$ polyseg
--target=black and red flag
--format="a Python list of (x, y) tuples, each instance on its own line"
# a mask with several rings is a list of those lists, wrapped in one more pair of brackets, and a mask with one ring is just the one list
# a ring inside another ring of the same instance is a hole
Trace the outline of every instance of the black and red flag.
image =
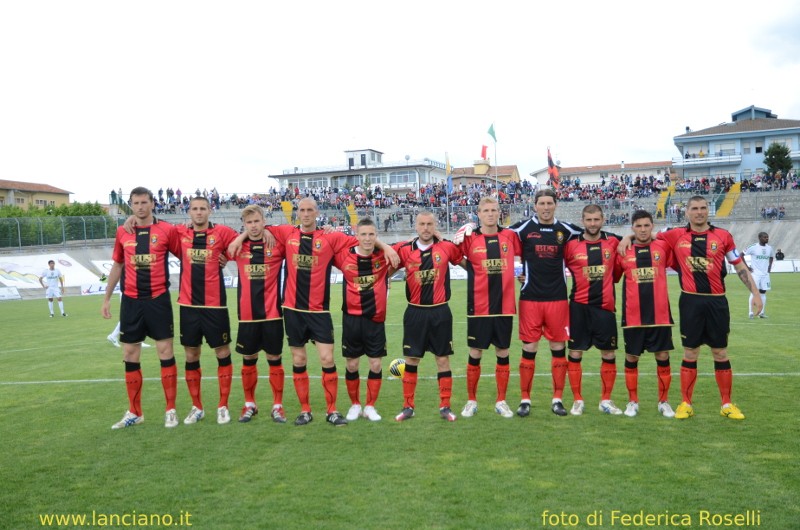
[(549, 146), (547, 151), (548, 165), (548, 173), (551, 185), (553, 188), (558, 189), (560, 183), (558, 167), (554, 163), (552, 159)]

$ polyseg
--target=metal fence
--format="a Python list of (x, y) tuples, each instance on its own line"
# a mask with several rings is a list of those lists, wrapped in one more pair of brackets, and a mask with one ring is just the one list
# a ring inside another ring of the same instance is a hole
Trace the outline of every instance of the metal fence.
[(119, 221), (113, 217), (107, 216), (75, 217), (45, 217), (0, 218), (0, 249), (10, 249), (48, 245), (66, 245), (70, 243), (82, 242), (88, 245), (92, 243), (114, 237)]

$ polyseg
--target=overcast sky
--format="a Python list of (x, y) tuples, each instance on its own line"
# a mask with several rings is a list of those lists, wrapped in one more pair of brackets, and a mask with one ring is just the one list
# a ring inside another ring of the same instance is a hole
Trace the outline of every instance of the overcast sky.
[(0, 179), (47, 183), (74, 192), (72, 200), (106, 202), (111, 187), (129, 191), (133, 186), (218, 189), (222, 194), (266, 191), (271, 184), (266, 177), (288, 168), (345, 164), (344, 150), (370, 148), (384, 152), (384, 161), (427, 157), (443, 162), (447, 151), (453, 167), (471, 166), (485, 144), (494, 163), (494, 147), (486, 130), (495, 123), (498, 164), (517, 164), (522, 176), (546, 166), (546, 147), (565, 166), (668, 160), (678, 155), (672, 140), (689, 126), (696, 130), (729, 121), (732, 112), (753, 105), (770, 109), (781, 118), (800, 119), (800, 7), (794, 1), (657, 2), (557, 2), (465, 1), (345, 2), (63, 1), (50, 2), (0, 2)]

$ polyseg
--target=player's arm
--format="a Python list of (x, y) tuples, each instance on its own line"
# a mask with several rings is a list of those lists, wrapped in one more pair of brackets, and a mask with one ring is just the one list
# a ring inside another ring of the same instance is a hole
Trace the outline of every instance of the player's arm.
[(376, 238), (376, 246), (384, 252), (384, 256), (387, 264), (389, 264), (392, 268), (396, 270), (400, 268), (400, 259), (398, 254), (394, 248), (390, 245)]
[[(63, 275), (59, 275), (59, 281), (61, 286), (61, 290), (64, 291), (65, 287), (65, 282), (64, 277)], [(771, 260), (770, 262), (770, 267), (771, 265)]]
[(771, 273), (771, 271), (773, 264), (774, 259), (771, 255), (769, 259), (768, 269), (768, 273)]
[(108, 280), (105, 294), (101, 310), (102, 318), (111, 319), (110, 304), (110, 300), (115, 288), (119, 282), (123, 268), (123, 264), (119, 262), (114, 262), (108, 274)]
[(44, 276), (40, 276), (39, 279), (40, 285), (45, 289), (47, 288), (44, 282)]
[(753, 313), (758, 314), (762, 311), (763, 305), (760, 294), (747, 266), (744, 262), (744, 260), (741, 260), (734, 265), (735, 271), (742, 282), (745, 286), (753, 295)]

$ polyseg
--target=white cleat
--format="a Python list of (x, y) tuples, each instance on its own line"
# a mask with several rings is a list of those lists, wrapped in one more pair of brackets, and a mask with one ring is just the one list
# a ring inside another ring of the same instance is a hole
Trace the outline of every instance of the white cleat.
[(505, 400), (501, 401), (498, 401), (495, 406), (495, 412), (504, 418), (511, 418), (514, 416), (514, 412), (510, 408), (506, 401)]
[(576, 400), (571, 407), (570, 414), (574, 416), (578, 416), (582, 415), (585, 409), (585, 405), (583, 400)]
[(231, 419), (228, 408), (226, 406), (218, 407), (217, 414), (217, 423), (221, 425), (230, 423)]
[(118, 422), (112, 425), (111, 429), (120, 429), (143, 423), (144, 419), (143, 416), (138, 416), (129, 411), (126, 411), (121, 420)]
[(374, 406), (366, 406), (363, 411), (362, 416), (372, 422), (380, 421), (382, 418), (378, 413)]
[(204, 410), (200, 409), (195, 406), (193, 406), (190, 412), (184, 420), (184, 424), (188, 425), (195, 424), (204, 418)]
[(603, 413), (611, 415), (622, 415), (623, 411), (614, 404), (612, 400), (602, 400), (597, 408)]
[(477, 413), (478, 407), (477, 401), (472, 400), (468, 400), (465, 405), (461, 413), (462, 417), (473, 417)]
[(175, 409), (168, 409), (165, 414), (165, 428), (173, 428), (178, 426), (178, 421), (176, 411)]
[(658, 411), (663, 417), (668, 418), (675, 418), (675, 412), (667, 401), (663, 401), (658, 403)]
[(634, 417), (638, 415), (639, 407), (638, 402), (630, 401), (626, 406), (624, 413), (625, 416), (630, 417)]
[(353, 404), (349, 409), (346, 415), (346, 419), (349, 421), (355, 421), (361, 416), (362, 412), (362, 406), (359, 404)]
[(144, 342), (142, 342), (141, 345), (142, 348), (148, 348), (152, 347), (152, 346)]
[(117, 339), (112, 335), (108, 335), (107, 338), (108, 341), (114, 346), (118, 348), (121, 347), (120, 344)]

